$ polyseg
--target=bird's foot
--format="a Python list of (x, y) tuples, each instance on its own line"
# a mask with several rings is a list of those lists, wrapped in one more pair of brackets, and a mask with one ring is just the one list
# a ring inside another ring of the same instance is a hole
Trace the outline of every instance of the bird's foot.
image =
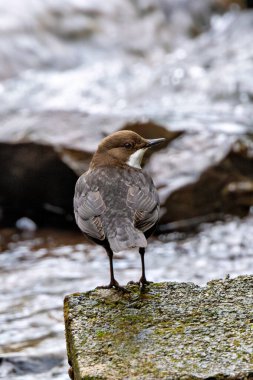
[(140, 286), (141, 289), (144, 289), (145, 285), (148, 285), (154, 282), (150, 281), (147, 281), (146, 278), (141, 277), (139, 281), (136, 282), (132, 281), (128, 282), (128, 285), (136, 285)]
[(153, 283), (153, 281), (149, 281), (145, 279), (147, 278), (143, 279), (141, 278), (139, 282), (143, 285), (149, 285)]
[(146, 278), (142, 278), (142, 276), (139, 282), (140, 284), (140, 290), (141, 292), (145, 292), (146, 286), (147, 285), (149, 285), (153, 283), (152, 281), (147, 281)]
[(115, 280), (112, 281), (108, 284), (110, 285), (103, 286), (99, 286), (95, 288), (98, 289), (111, 289), (113, 288), (119, 291), (122, 291), (124, 293), (131, 293), (127, 289), (119, 285), (119, 283)]

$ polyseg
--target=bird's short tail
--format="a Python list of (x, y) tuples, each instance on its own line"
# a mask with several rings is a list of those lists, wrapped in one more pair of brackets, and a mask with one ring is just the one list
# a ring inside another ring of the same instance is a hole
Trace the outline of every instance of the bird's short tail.
[(119, 221), (122, 222), (117, 224), (107, 235), (108, 240), (111, 248), (113, 252), (119, 252), (126, 249), (137, 247), (147, 247), (147, 241), (144, 235), (141, 231), (137, 229), (128, 221)]

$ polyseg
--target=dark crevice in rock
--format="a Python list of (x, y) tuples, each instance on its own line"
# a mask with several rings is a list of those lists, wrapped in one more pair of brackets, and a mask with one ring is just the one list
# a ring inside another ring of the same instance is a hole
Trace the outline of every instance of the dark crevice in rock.
[(1, 221), (6, 225), (13, 225), (18, 218), (25, 216), (30, 218), (39, 225), (48, 225), (67, 226), (73, 224), (73, 203), (72, 201), (75, 183), (77, 179), (77, 175), (62, 161), (58, 153), (50, 146), (33, 143), (22, 143), (16, 144), (0, 143), (0, 170), (1, 174), (0, 181), (0, 193)]

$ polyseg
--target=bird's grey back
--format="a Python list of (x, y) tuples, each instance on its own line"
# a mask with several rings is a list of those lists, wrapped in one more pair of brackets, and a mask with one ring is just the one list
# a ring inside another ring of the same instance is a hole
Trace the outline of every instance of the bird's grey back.
[(145, 172), (131, 168), (109, 167), (99, 167), (82, 175), (77, 182), (74, 200), (74, 208), (76, 220), (81, 230), (92, 238), (97, 239), (102, 241), (107, 239), (113, 251), (117, 252), (130, 247), (145, 247), (147, 244), (146, 239), (143, 233), (152, 227), (157, 221), (158, 217), (159, 205), (158, 196), (152, 180)]

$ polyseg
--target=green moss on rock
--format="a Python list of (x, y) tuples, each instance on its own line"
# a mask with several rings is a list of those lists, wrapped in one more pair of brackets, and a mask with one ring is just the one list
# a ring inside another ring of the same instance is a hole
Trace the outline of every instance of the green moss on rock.
[(137, 286), (129, 285), (130, 294), (124, 294), (115, 290), (96, 290), (81, 294), (74, 294), (66, 297), (64, 306), (68, 355), (70, 364), (73, 368), (75, 380), (93, 379), (148, 380), (162, 379), (171, 380), (191, 380), (253, 379), (253, 276), (241, 276), (235, 279), (211, 281), (203, 288), (190, 283), (160, 283), (151, 285), (141, 294)]

